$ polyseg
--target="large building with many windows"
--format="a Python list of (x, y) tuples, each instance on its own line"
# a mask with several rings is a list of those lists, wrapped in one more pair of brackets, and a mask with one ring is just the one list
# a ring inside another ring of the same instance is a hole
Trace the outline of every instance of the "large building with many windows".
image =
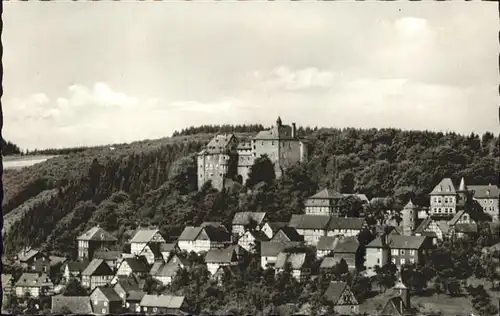
[(207, 181), (211, 180), (213, 188), (222, 189), (228, 179), (235, 180), (243, 184), (246, 182), (251, 168), (256, 158), (266, 154), (274, 165), (276, 177), (280, 177), (284, 170), (299, 162), (304, 161), (307, 155), (307, 147), (305, 142), (298, 137), (297, 130), (294, 122), (291, 126), (282, 124), (282, 120), (279, 116), (275, 125), (269, 129), (260, 132), (249, 141), (239, 142), (233, 134), (219, 135), (215, 136), (197, 156), (198, 184), (199, 190)]

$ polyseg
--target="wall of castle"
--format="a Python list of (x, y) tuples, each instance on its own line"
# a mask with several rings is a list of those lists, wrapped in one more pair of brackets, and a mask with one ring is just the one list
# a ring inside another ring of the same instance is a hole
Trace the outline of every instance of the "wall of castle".
[(202, 155), (198, 156), (197, 162), (198, 178), (198, 188), (200, 189), (208, 180), (212, 180), (212, 186), (220, 191), (222, 189), (224, 182), (224, 178), (228, 171), (228, 167), (230, 156), (225, 154), (210, 154), (208, 155)]

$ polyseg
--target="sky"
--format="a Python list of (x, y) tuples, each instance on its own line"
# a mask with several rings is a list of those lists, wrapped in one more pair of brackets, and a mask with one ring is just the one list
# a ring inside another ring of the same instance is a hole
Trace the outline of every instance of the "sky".
[(165, 137), (185, 127), (207, 124), (274, 124), (279, 114), (285, 124), (295, 122), (300, 126), (377, 128), (390, 127), (421, 130), (454, 131), (462, 134), (500, 132), (498, 113), (498, 12), (495, 2), (319, 2), (313, 1), (229, 2), (21, 2), (4, 2), (2, 43), (4, 72), (2, 105), (4, 116), (3, 137), (25, 149), (99, 145)]

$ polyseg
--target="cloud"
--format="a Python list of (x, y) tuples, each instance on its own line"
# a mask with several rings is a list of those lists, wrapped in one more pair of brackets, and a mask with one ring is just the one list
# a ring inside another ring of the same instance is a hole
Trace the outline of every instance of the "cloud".
[(332, 87), (335, 78), (334, 74), (328, 71), (319, 70), (318, 68), (312, 67), (296, 70), (289, 69), (288, 67), (280, 66), (270, 72), (262, 73), (258, 71), (254, 71), (253, 74), (256, 79), (261, 80), (264, 87), (271, 89), (278, 89), (290, 91), (295, 91), (315, 89), (327, 89)]
[(28, 149), (36, 148), (86, 146), (114, 143), (129, 142), (149, 138), (158, 138), (168, 136), (175, 130), (191, 125), (201, 125), (211, 121), (230, 122), (248, 115), (251, 109), (246, 103), (234, 98), (224, 98), (214, 101), (205, 102), (185, 100), (167, 102), (154, 98), (140, 98), (116, 91), (104, 83), (97, 83), (90, 88), (83, 85), (71, 85), (67, 90), (67, 95), (52, 99), (42, 93), (34, 94), (25, 98), (19, 98), (4, 101), (4, 114), (5, 120), (4, 137)]

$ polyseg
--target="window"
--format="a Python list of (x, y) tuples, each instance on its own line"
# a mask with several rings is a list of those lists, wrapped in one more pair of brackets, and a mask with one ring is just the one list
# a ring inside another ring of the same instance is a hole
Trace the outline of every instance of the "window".
[(394, 265), (396, 262), (395, 258), (392, 258), (391, 261)]
[(96, 300), (94, 300), (94, 305), (97, 305), (98, 303), (98, 301)]
[(414, 256), (416, 253), (417, 252), (413, 249), (411, 250), (409, 250), (410, 255)]
[(445, 197), (444, 199), (444, 203), (448, 203), (448, 198)]
[(414, 264), (415, 263), (415, 259), (414, 258), (410, 258), (409, 260), (411, 264)]
[(391, 249), (391, 254), (394, 255), (398, 255), (399, 254), (398, 249)]
[(405, 254), (405, 250), (403, 249), (401, 249), (400, 252), (401, 255), (404, 255)]
[(405, 264), (405, 260), (406, 259), (402, 258), (400, 260), (401, 265), (404, 265)]
[(144, 312), (147, 312), (147, 307), (145, 307), (143, 308)]
[(153, 309), (153, 312), (157, 312), (157, 308), (155, 306)]
[(380, 259), (377, 258), (377, 264), (380, 264)]
[(102, 310), (102, 314), (106, 314), (107, 312), (106, 308), (103, 308)]
[(103, 304), (105, 307), (108, 306), (108, 302), (106, 301), (105, 300)]

